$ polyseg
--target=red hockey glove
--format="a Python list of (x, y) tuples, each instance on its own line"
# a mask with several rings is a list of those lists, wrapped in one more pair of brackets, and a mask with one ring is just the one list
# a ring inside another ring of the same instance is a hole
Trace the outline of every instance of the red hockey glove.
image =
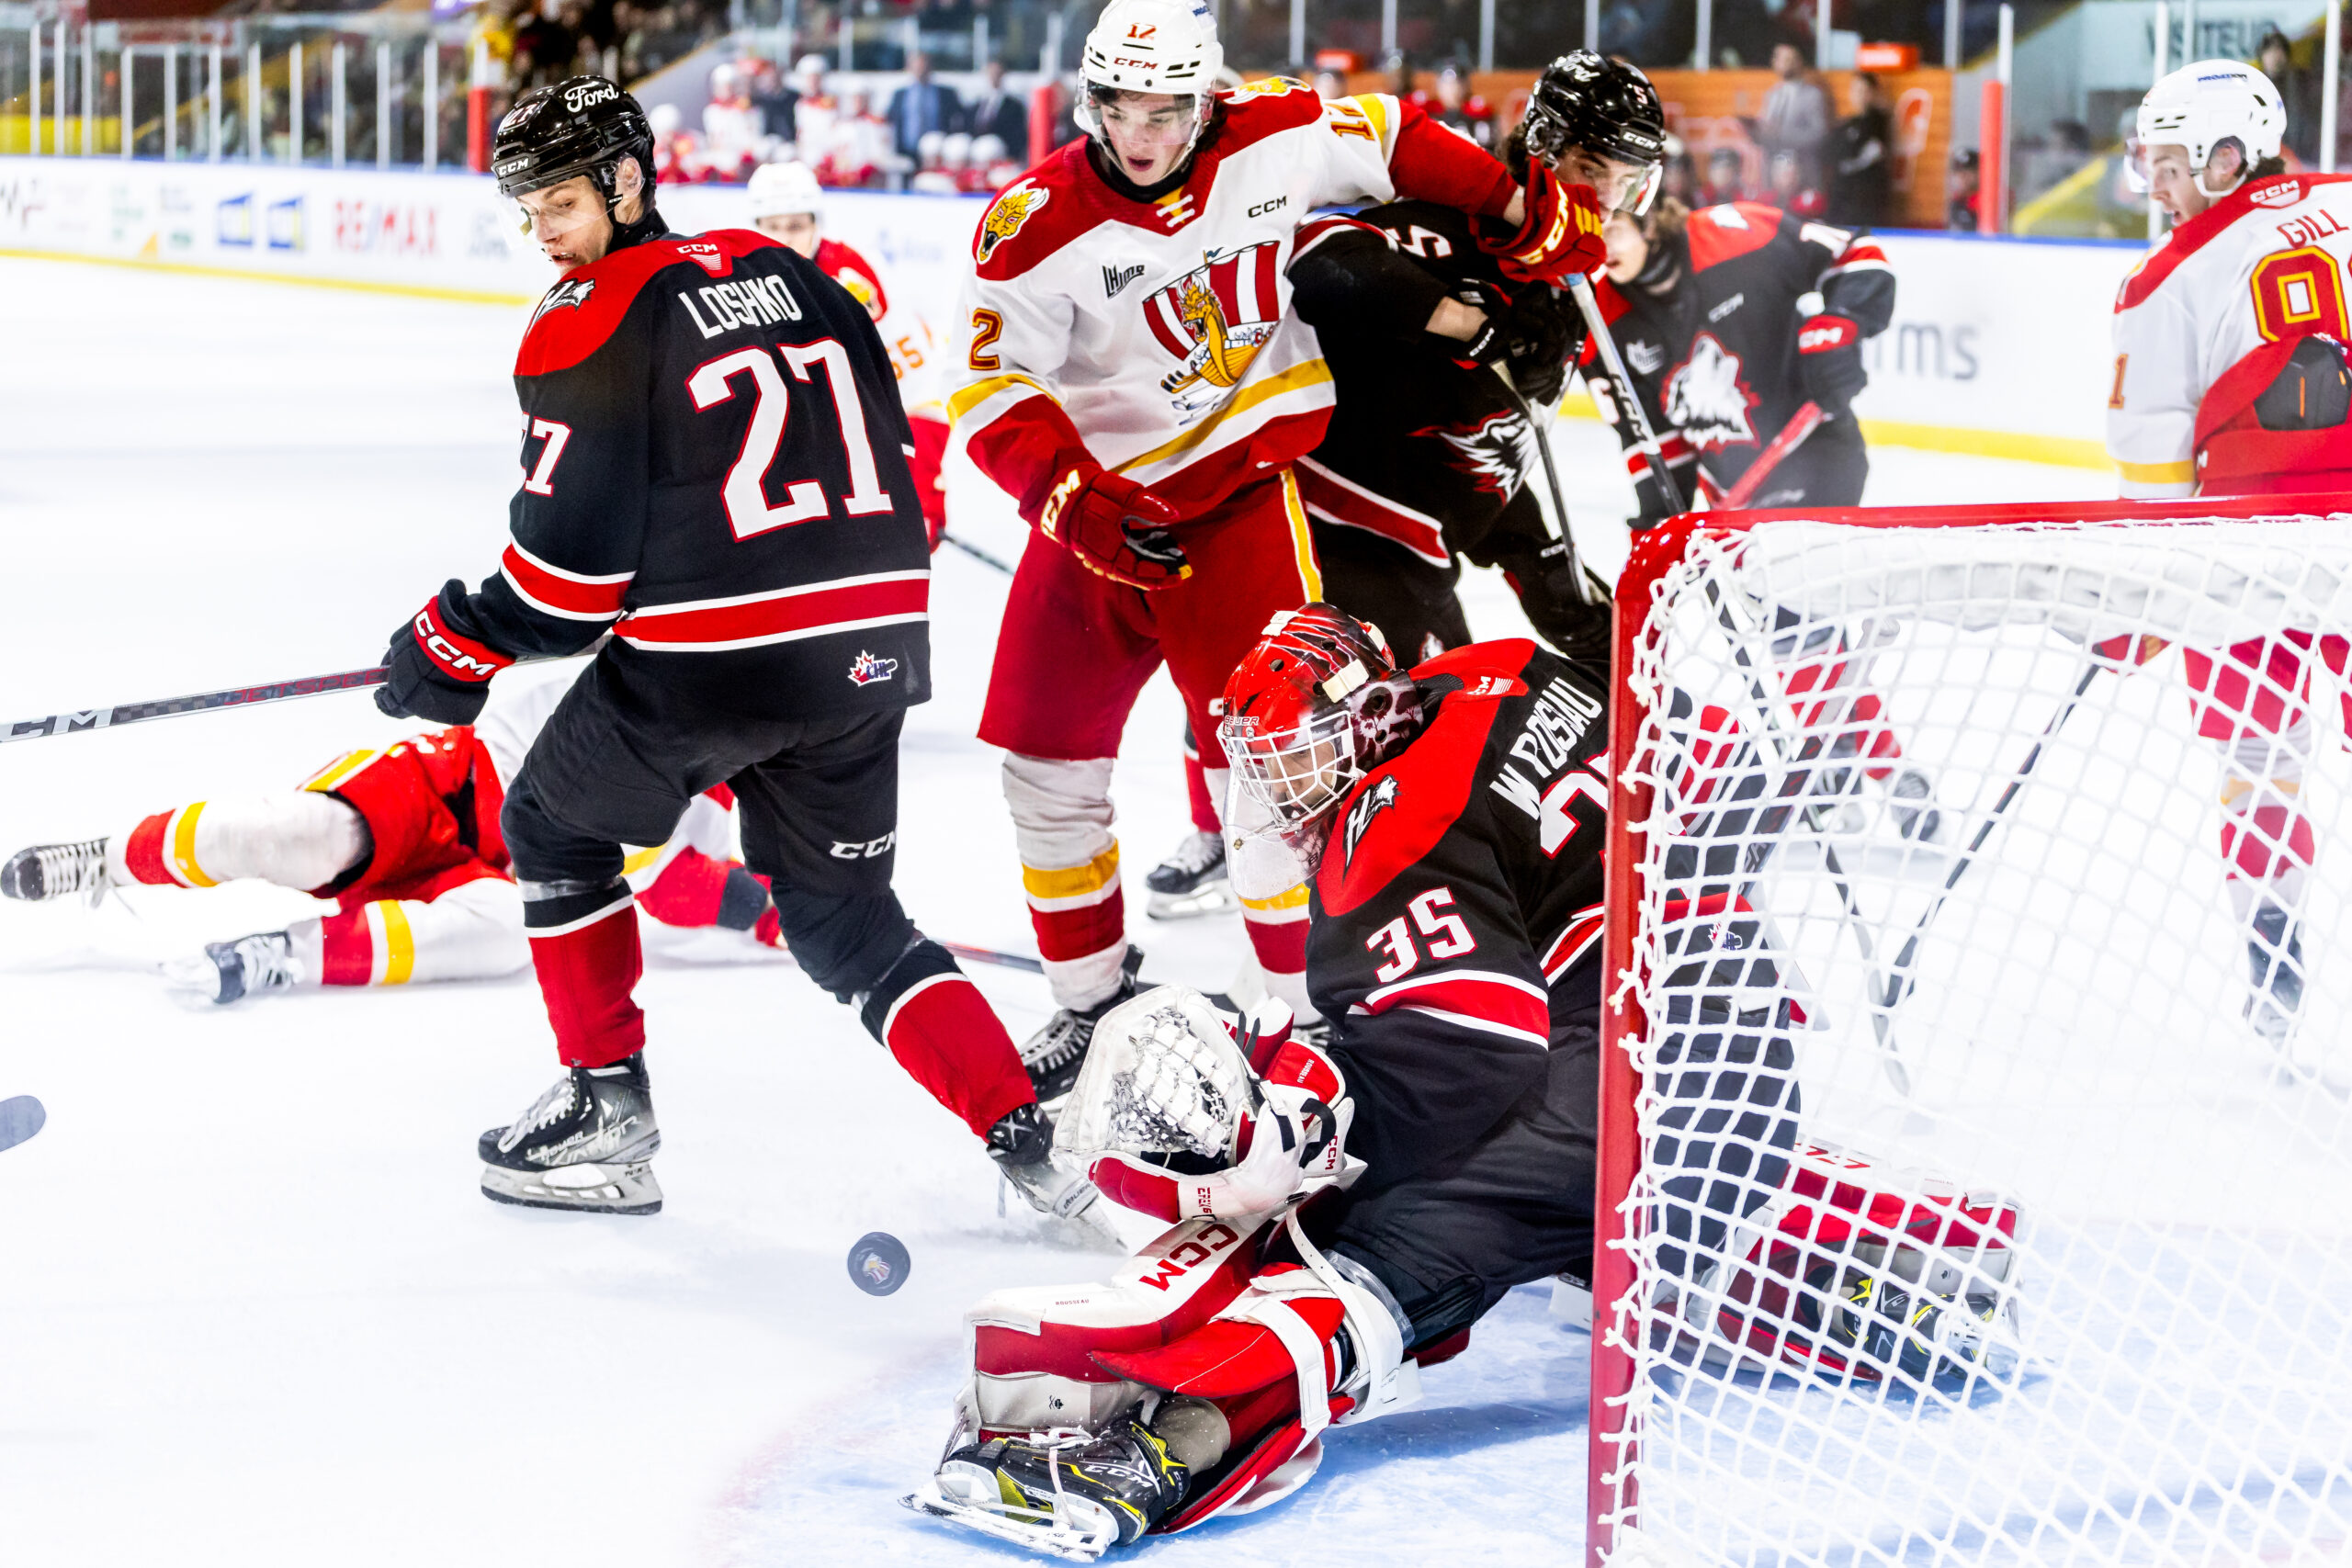
[(1559, 283), (1572, 275), (1589, 275), (1607, 260), (1602, 228), (1605, 217), (1592, 186), (1565, 184), (1539, 161), (1530, 160), (1523, 189), (1523, 220), (1518, 231), (1500, 241), (1481, 232), (1480, 248), (1498, 257), (1501, 271), (1513, 280)]
[(1079, 467), (1065, 474), (1046, 499), (1039, 517), (1040, 532), (1072, 551), (1086, 568), (1125, 584), (1147, 591), (1164, 587), (1188, 577), (1193, 570), (1168, 526), (1180, 520), (1174, 508), (1143, 485), (1105, 469)]
[(1843, 412), (1868, 382), (1861, 354), (1861, 334), (1856, 322), (1848, 317), (1821, 312), (1801, 321), (1798, 332), (1798, 363), (1801, 382), (1808, 399), (1828, 412)]
[(418, 716), (444, 725), (471, 724), (486, 702), (490, 678), (514, 660), (449, 628), (449, 605), (465, 602), (467, 592), (464, 582), (451, 579), (440, 594), (394, 634), (383, 661), (389, 668), (389, 680), (374, 695), (379, 709), (392, 717)]

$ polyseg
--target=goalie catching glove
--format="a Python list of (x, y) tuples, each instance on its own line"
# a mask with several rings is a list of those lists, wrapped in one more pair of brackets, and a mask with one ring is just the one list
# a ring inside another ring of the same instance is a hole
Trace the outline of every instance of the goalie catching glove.
[(1169, 527), (1180, 520), (1175, 508), (1137, 482), (1090, 464), (1072, 468), (1057, 484), (1044, 503), (1038, 522), (1040, 533), (1068, 548), (1090, 570), (1117, 581), (1146, 591), (1165, 587), (1190, 576), (1192, 569)]
[(464, 604), (469, 595), (464, 582), (453, 579), (404, 626), (394, 632), (384, 658), (389, 678), (374, 695), (379, 709), (392, 718), (420, 717), (440, 725), (456, 726), (473, 723), (486, 702), (491, 677), (515, 660), (453, 629), (450, 606)]

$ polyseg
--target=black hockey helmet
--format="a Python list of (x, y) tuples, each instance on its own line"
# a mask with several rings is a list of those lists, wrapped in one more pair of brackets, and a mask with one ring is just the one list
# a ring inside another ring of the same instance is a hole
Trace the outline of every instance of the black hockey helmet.
[(1631, 209), (1636, 217), (1645, 213), (1657, 190), (1667, 150), (1667, 130), (1662, 103), (1653, 85), (1639, 68), (1579, 49), (1555, 60), (1544, 68), (1532, 91), (1520, 132), (1528, 152), (1549, 165), (1572, 148), (1649, 169)]
[(583, 174), (590, 175), (609, 204), (618, 201), (618, 167), (622, 158), (636, 158), (650, 198), (654, 175), (652, 129), (638, 100), (604, 77), (583, 74), (525, 93), (497, 125), (491, 165), (501, 195), (510, 199)]

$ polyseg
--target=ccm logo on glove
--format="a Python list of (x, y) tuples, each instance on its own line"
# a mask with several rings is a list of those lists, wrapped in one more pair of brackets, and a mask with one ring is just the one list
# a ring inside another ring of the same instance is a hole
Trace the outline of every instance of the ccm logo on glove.
[(1857, 323), (1847, 318), (1824, 314), (1814, 317), (1801, 328), (1797, 337), (1800, 353), (1818, 353), (1856, 344), (1861, 340)]
[(435, 613), (437, 602), (430, 602), (417, 613), (413, 625), (416, 641), (444, 671), (457, 680), (478, 682), (489, 681), (497, 671), (514, 662), (481, 644), (455, 634), (440, 625)]

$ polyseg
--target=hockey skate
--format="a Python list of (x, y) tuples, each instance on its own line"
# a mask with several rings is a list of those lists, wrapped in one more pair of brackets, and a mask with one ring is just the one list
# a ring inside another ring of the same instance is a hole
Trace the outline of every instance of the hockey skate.
[(2287, 1048), (2301, 1006), (2304, 984), (2304, 960), (2298, 921), (2278, 903), (2266, 898), (2255, 908), (2250, 921), (2254, 933), (2248, 940), (2252, 990), (2246, 1001), (2244, 1015), (2256, 1034), (2275, 1048)]
[(1057, 1114), (1076, 1082), (1097, 1022), (1110, 1010), (1136, 994), (1136, 974), (1143, 958), (1141, 951), (1130, 946), (1123, 962), (1118, 989), (1086, 1010), (1061, 1009), (1021, 1046), (1021, 1058), (1048, 1118)]
[(484, 1165), (481, 1190), (493, 1201), (515, 1205), (626, 1214), (650, 1214), (660, 1212), (663, 1197), (649, 1165), (661, 1144), (641, 1051), (619, 1063), (598, 1068), (572, 1068), (511, 1124), (482, 1133), (477, 1147)]
[(1222, 834), (1195, 830), (1146, 876), (1148, 918), (1159, 919), (1179, 919), (1211, 913), (1237, 906), (1227, 874), (1227, 854)]
[(1093, 1562), (1113, 1547), (1131, 1544), (1171, 1512), (1183, 1496), (1190, 1472), (1152, 1429), (1130, 1416), (1098, 1436), (1080, 1431), (1053, 1431), (967, 1443), (951, 1450), (926, 1487), (902, 1499), (907, 1506), (989, 1535), (1077, 1562)]
[(77, 895), (85, 896), (92, 908), (96, 906), (112, 886), (107, 865), (108, 839), (102, 838), (76, 842), (38, 845), (17, 852), (0, 869), (0, 896), (21, 901), (47, 901)]
[(292, 987), (306, 978), (300, 962), (293, 955), (289, 933), (281, 931), (257, 933), (235, 941), (208, 943), (201, 954), (167, 961), (162, 967), (166, 982), (179, 989), (221, 1006), (264, 992)]

